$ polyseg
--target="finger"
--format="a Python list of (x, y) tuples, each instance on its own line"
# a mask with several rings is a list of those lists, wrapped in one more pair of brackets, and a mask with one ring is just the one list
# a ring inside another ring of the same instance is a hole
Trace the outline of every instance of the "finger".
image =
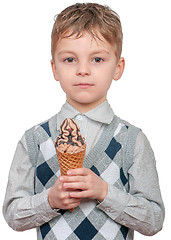
[(82, 201), (78, 198), (79, 199), (73, 198), (68, 198), (67, 200), (63, 202), (62, 207), (64, 209), (69, 209), (74, 208), (80, 205), (80, 201)]
[(80, 202), (75, 202), (77, 203), (73, 203), (69, 204), (68, 208), (66, 209), (73, 209), (79, 206), (80, 204)]
[(83, 190), (87, 189), (87, 184), (84, 182), (65, 182), (63, 185), (64, 188), (67, 189), (76, 189)]
[[(60, 200), (64, 203), (68, 203), (66, 204), (71, 203), (72, 203), (80, 201), (80, 199), (76, 198), (76, 199), (70, 196), (70, 193), (73, 191), (71, 190), (69, 191), (63, 192), (60, 196)], [(77, 191), (76, 189), (75, 193)]]
[(61, 183), (68, 182), (85, 182), (86, 181), (85, 176), (81, 176), (77, 175), (79, 176), (64, 176), (60, 177), (60, 181)]
[(77, 168), (75, 169), (71, 169), (67, 171), (67, 175), (69, 176), (80, 175), (84, 176), (88, 174), (90, 170), (86, 168)]
[(81, 200), (82, 199), (78, 198), (69, 197), (66, 202), (68, 204), (76, 204), (80, 202)]
[(74, 199), (79, 198), (77, 199), (87, 198), (89, 195), (89, 191), (78, 191), (80, 192), (76, 191), (78, 192), (73, 191), (71, 192), (70, 193), (70, 197), (72, 198), (76, 198)]

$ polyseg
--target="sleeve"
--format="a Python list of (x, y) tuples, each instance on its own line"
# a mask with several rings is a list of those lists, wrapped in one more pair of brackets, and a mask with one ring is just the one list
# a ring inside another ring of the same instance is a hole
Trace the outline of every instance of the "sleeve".
[(31, 163), (29, 159), (26, 142), (25, 135), (24, 135), (18, 144), (9, 173), (8, 181), (5, 198), (3, 206), (3, 214), (5, 219), (11, 228), (17, 231), (21, 231), (29, 229), (40, 226), (46, 222), (59, 215), (56, 210), (52, 210), (48, 202), (48, 189), (39, 194), (34, 195), (34, 176), (35, 170)]
[(140, 132), (137, 137), (134, 152), (134, 159), (133, 164), (129, 170), (129, 183), (130, 189), (128, 194), (112, 185), (108, 185), (108, 193), (106, 197), (103, 202), (96, 206), (103, 211), (111, 218), (118, 223), (143, 234), (148, 236), (152, 236), (162, 229), (164, 218), (165, 213), (164, 206), (161, 195), (160, 190), (158, 177), (154, 155), (149, 142), (144, 134)]

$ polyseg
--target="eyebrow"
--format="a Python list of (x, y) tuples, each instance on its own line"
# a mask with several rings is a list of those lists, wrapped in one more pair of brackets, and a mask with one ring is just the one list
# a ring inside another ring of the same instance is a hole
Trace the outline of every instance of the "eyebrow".
[(63, 50), (59, 52), (58, 51), (58, 55), (67, 54), (65, 53), (69, 54), (73, 54), (75, 53), (69, 50)]
[(92, 54), (102, 54), (100, 53), (110, 54), (110, 52), (106, 50), (100, 50), (92, 52)]

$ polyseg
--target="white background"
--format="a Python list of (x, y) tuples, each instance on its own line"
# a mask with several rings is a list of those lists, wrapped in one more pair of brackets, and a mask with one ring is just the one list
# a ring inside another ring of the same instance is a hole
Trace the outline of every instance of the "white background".
[[(112, 8), (120, 15), (124, 32), (123, 54), (126, 60), (126, 66), (124, 74), (120, 81), (114, 82), (108, 94), (108, 98), (116, 114), (122, 118), (141, 128), (148, 137), (155, 153), (161, 189), (166, 209), (166, 216), (163, 229), (160, 233), (152, 237), (148, 237), (135, 233), (135, 240), (147, 239), (160, 240), (168, 239), (170, 230), (169, 225), (171, 221), (171, 205), (169, 199), (171, 195), (171, 188), (170, 184), (171, 176), (170, 135), (171, 117), (170, 110), (171, 96), (170, 98), (171, 64), (170, 60), (171, 52), (171, 37), (170, 28), (171, 18), (170, 11), (171, 9), (169, 0), (145, 0), (141, 1), (133, 0), (99, 0), (97, 1), (89, 1), (108, 5)], [(0, 181), (1, 185), (0, 198), (0, 207), (2, 207), (8, 177), (8, 173), (17, 143), (23, 134), (25, 130), (47, 119), (58, 112), (62, 104), (65, 100), (65, 96), (57, 82), (53, 78), (50, 65), (51, 54), (50, 53), (51, 31), (53, 23), (53, 17), (66, 7), (77, 2), (85, 2), (70, 0), (61, 1), (55, 0), (31, 0), (27, 1), (17, 0), (6, 0), (0, 2), (0, 111), (1, 115), (0, 119), (1, 133), (0, 139), (1, 153), (1, 168)], [(0, 223), (1, 235), (4, 239), (31, 240), (36, 239), (36, 230), (31, 230), (24, 232), (16, 232), (9, 228), (0, 211)]]

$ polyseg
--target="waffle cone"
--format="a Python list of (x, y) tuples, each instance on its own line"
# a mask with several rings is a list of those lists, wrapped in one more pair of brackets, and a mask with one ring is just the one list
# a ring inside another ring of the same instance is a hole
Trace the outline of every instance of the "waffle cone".
[(78, 153), (72, 153), (74, 154), (66, 153), (62, 153), (57, 150), (57, 148), (56, 147), (56, 152), (61, 173), (61, 175), (67, 175), (67, 171), (70, 169), (81, 168), (83, 165), (85, 153), (86, 149)]

